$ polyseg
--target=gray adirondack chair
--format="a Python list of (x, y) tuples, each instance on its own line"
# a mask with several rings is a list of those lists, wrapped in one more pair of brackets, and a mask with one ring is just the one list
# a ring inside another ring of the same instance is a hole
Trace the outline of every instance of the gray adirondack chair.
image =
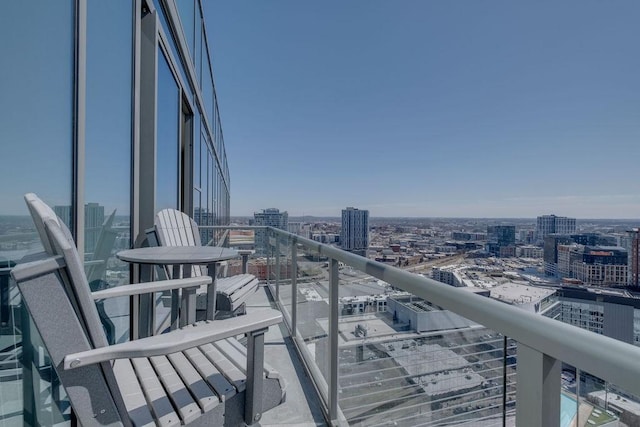
[[(155, 221), (155, 231), (157, 242), (160, 246), (201, 246), (201, 241), (199, 227), (195, 221), (184, 213), (173, 209), (164, 209), (156, 214)], [(259, 282), (256, 277), (246, 273), (229, 277), (219, 277), (216, 281), (216, 310), (231, 313), (245, 312), (245, 303), (250, 296), (258, 290)], [(191, 277), (198, 277), (209, 275), (206, 266), (192, 266)], [(204, 287), (200, 292), (198, 304), (202, 307), (206, 302)]]
[[(274, 310), (263, 310), (240, 317), (212, 322), (199, 322), (169, 333), (108, 346), (94, 303), (100, 299), (206, 285), (211, 279), (207, 276), (121, 286), (95, 292), (90, 291), (83, 269), (83, 264), (68, 230), (51, 209), (34, 195), (29, 193), (25, 198), (43, 241), (47, 256), (43, 260), (22, 264), (11, 270), (25, 304), (40, 335), (76, 415), (82, 425), (156, 425), (169, 426), (181, 424), (234, 426), (257, 422), (263, 411), (274, 407), (284, 400), (284, 386), (277, 373), (263, 364), (264, 334), (269, 326), (281, 322), (281, 314)], [(248, 350), (232, 337), (247, 333)]]

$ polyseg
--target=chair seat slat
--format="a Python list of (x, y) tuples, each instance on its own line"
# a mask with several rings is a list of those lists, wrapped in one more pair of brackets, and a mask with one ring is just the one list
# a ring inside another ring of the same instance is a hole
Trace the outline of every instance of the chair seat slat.
[(234, 387), (240, 392), (244, 391), (246, 387), (246, 376), (230, 361), (217, 349), (211, 344), (207, 344), (200, 347), (200, 349)]
[(135, 358), (131, 360), (144, 394), (155, 415), (157, 425), (163, 427), (170, 427), (180, 424), (180, 417), (175, 412), (171, 401), (167, 395), (163, 386), (159, 380), (155, 371), (150, 362), (147, 358)]
[(207, 412), (217, 406), (220, 402), (218, 398), (182, 352), (170, 354), (168, 358), (174, 368), (185, 384), (203, 412)]
[(184, 351), (186, 356), (200, 374), (209, 384), (220, 397), (222, 402), (236, 394), (236, 390), (232, 385), (198, 348), (194, 348)]
[(173, 366), (165, 356), (156, 356), (150, 358), (151, 363), (158, 374), (159, 378), (174, 406), (177, 410), (183, 423), (187, 424), (197, 418), (201, 413), (200, 408), (193, 398), (182, 380), (175, 370)]
[(133, 368), (129, 359), (121, 359), (115, 361), (113, 365), (113, 370), (118, 382), (118, 385), (131, 421), (136, 426), (155, 426), (155, 420), (148, 408), (146, 400)]

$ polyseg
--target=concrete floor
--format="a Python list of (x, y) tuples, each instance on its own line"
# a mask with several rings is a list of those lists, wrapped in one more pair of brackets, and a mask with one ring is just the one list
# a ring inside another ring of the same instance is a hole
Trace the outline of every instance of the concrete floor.
[[(279, 406), (263, 414), (260, 425), (264, 427), (271, 426), (295, 426), (306, 427), (327, 425), (322, 414), (321, 406), (310, 379), (307, 375), (302, 364), (297, 356), (293, 343), (285, 326), (281, 323), (278, 327), (271, 327), (265, 336), (265, 362), (279, 372), (286, 381), (286, 402)], [(260, 287), (247, 303), (247, 312), (254, 308), (274, 307), (266, 287)]]

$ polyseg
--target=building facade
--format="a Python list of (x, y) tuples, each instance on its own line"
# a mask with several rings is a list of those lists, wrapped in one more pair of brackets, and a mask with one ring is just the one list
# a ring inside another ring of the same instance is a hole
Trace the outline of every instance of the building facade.
[(621, 295), (623, 294), (610, 293), (579, 288), (564, 287), (556, 291), (557, 299), (561, 306), (557, 320), (600, 334), (608, 336), (640, 347), (640, 299)]
[(558, 276), (558, 246), (570, 244), (574, 241), (569, 236), (552, 234), (553, 235), (548, 235), (544, 238), (543, 253), (543, 262), (545, 274), (551, 276)]
[(633, 287), (640, 287), (640, 228), (636, 228), (627, 232), (626, 247), (628, 254), (628, 284)]
[(569, 278), (576, 279), (589, 286), (604, 286), (625, 285), (627, 281), (627, 251), (620, 247), (595, 246), (591, 247), (573, 243), (571, 244), (557, 244), (556, 249), (556, 275), (561, 278)]
[[(4, 62), (0, 103), (0, 138), (3, 148), (0, 195), (0, 257), (8, 260), (7, 266), (19, 263), (22, 257), (42, 249), (22, 196), (33, 191), (56, 210), (71, 229), (79, 250), (89, 262), (96, 251), (109, 254), (106, 270), (100, 280), (113, 287), (129, 282), (129, 265), (117, 261), (115, 251), (142, 243), (145, 229), (152, 227), (155, 213), (163, 208), (175, 208), (190, 214), (200, 225), (224, 225), (229, 223), (230, 179), (211, 65), (210, 46), (201, 0), (136, 0), (129, 2), (106, 2), (94, 0), (30, 1), (3, 2), (0, 12), (0, 34), (4, 42), (0, 48)], [(12, 344), (4, 349), (6, 360), (17, 361), (0, 366), (0, 375), (10, 380), (0, 382), (0, 418), (16, 425), (63, 425), (69, 423), (69, 414), (60, 410), (64, 393), (51, 393), (55, 383), (40, 374), (53, 371), (47, 364), (47, 357), (35, 343), (35, 331), (29, 332), (29, 321), (14, 284), (8, 280), (8, 269), (1, 269), (0, 279), (8, 284), (8, 300), (2, 299), (2, 341)], [(120, 299), (104, 309), (115, 325), (117, 341), (128, 338), (128, 302)], [(116, 233), (111, 247), (97, 247), (102, 232)], [(22, 363), (10, 353), (37, 354), (31, 365)], [(21, 392), (16, 383), (29, 384)]]
[[(268, 208), (254, 214), (254, 225), (259, 226), (268, 226), (288, 231), (288, 212), (280, 212), (279, 209), (273, 208)], [(257, 254), (267, 255), (267, 235), (265, 230), (255, 230), (255, 249)]]
[(576, 219), (574, 218), (563, 217), (554, 215), (544, 215), (537, 217), (536, 225), (536, 238), (537, 242), (542, 243), (547, 235), (552, 234), (571, 234), (576, 232)]
[(496, 226), (487, 226), (487, 242), (486, 247), (488, 252), (492, 255), (502, 257), (515, 256), (515, 226), (511, 225), (496, 225)]
[(580, 259), (572, 262), (572, 277), (582, 281), (585, 284), (591, 286), (601, 286), (624, 285), (627, 283), (627, 274), (628, 270), (627, 261), (627, 253), (623, 248), (615, 247), (585, 247)]
[(364, 256), (369, 245), (369, 227), (368, 223), (369, 215), (369, 210), (361, 210), (352, 207), (348, 207), (342, 211), (342, 226), (340, 234), (340, 242), (342, 249), (360, 254)]

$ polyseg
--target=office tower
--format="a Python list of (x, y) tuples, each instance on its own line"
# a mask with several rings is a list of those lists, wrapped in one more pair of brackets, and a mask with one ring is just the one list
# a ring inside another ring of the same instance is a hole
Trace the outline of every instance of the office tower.
[(576, 218), (560, 217), (555, 217), (555, 225), (554, 232), (558, 234), (568, 234), (575, 233), (576, 229)]
[[(286, 211), (282, 212), (275, 208), (268, 208), (254, 214), (254, 226), (268, 226), (288, 231), (288, 214)], [(255, 230), (255, 247), (256, 253), (264, 255), (268, 254), (267, 245), (267, 235), (265, 230)]]
[(567, 245), (573, 242), (570, 236), (557, 235), (557, 234), (546, 235), (544, 239), (543, 252), (544, 271), (546, 275), (553, 276), (558, 276), (558, 245)]
[(544, 215), (537, 217), (536, 230), (536, 239), (538, 243), (542, 243), (547, 235), (552, 234), (571, 234), (576, 232), (576, 218), (561, 217), (554, 215)]
[(640, 275), (639, 271), (640, 267), (640, 228), (635, 228), (627, 232), (627, 240), (628, 262), (628, 285), (635, 287), (640, 287)]
[(348, 207), (342, 211), (342, 226), (340, 236), (340, 242), (342, 249), (356, 253), (366, 257), (366, 251), (369, 245), (369, 228), (368, 224), (369, 210), (361, 210), (352, 207)]
[(487, 226), (487, 241), (486, 248), (489, 253), (495, 256), (515, 256), (515, 226), (511, 225), (499, 225), (495, 226)]

